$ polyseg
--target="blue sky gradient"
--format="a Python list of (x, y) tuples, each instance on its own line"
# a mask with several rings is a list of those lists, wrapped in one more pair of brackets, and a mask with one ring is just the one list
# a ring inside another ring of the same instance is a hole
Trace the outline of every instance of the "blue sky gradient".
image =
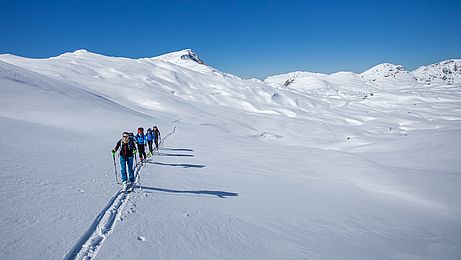
[(409, 70), (450, 58), (461, 58), (461, 1), (446, 0), (442, 1), (409, 0), (363, 1), (354, 0), (344, 1), (300, 1), (296, 0), (260, 1), (239, 0), (229, 1), (210, 0), (182, 1), (173, 0), (157, 1), (89, 1), (85, 0), (61, 1), (10, 1), (0, 1), (0, 26), (1, 30), (0, 53), (8, 53), (28, 57), (48, 57), (79, 49), (84, 49), (105, 55), (137, 58), (155, 56), (182, 49), (191, 48), (208, 64), (220, 70), (246, 78), (255, 77), (262, 79), (270, 75), (300, 70), (327, 73), (342, 71), (361, 72), (377, 64), (385, 62), (403, 65)]

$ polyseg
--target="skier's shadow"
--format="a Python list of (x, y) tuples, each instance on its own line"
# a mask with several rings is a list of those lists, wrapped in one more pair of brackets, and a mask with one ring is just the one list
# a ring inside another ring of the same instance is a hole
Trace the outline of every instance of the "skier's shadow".
[(164, 148), (161, 150), (176, 151), (180, 151), (191, 152), (195, 151), (193, 149), (183, 148)]
[(183, 168), (202, 168), (206, 167), (205, 165), (191, 164), (185, 164), (179, 163), (181, 164), (168, 163), (164, 163), (152, 161), (147, 161), (147, 163), (159, 165), (164, 166), (182, 167)]
[[(188, 194), (209, 195), (218, 196), (216, 197), (222, 198), (233, 197), (238, 196), (238, 193), (222, 191), (202, 190), (193, 191), (181, 190), (166, 189), (160, 188), (150, 187), (144, 186), (140, 186), (141, 189), (148, 193), (152, 193), (153, 192), (148, 192), (151, 191), (164, 192), (171, 193)], [(148, 191), (145, 190), (150, 190)]]
[(160, 156), (176, 157), (192, 157), (195, 155), (187, 154), (181, 154), (165, 153), (159, 153), (155, 155)]
[(195, 156), (191, 154), (179, 153), (173, 153), (176, 152), (194, 152), (194, 150), (193, 149), (185, 148), (162, 148), (161, 150), (165, 151), (166, 152), (162, 152), (158, 151), (157, 155), (159, 156), (180, 157), (192, 157)]

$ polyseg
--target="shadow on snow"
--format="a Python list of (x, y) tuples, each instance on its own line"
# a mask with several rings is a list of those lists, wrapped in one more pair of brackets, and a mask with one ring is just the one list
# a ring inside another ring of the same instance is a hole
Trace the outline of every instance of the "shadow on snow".
[(174, 151), (180, 151), (191, 152), (195, 151), (193, 149), (181, 148), (164, 148), (161, 150)]
[(189, 164), (179, 164), (169, 163), (153, 162), (149, 162), (147, 163), (154, 164), (165, 166), (181, 167), (186, 168), (202, 168), (206, 167), (205, 165)]
[(179, 193), (205, 195), (213, 195), (218, 197), (223, 198), (238, 196), (238, 193), (221, 191), (200, 190), (195, 191), (179, 190), (167, 189), (151, 187), (144, 186), (140, 186), (146, 193), (147, 191), (145, 190), (157, 191), (161, 192), (174, 193)]
[(181, 157), (192, 157), (195, 155), (185, 154), (179, 154), (163, 153), (159, 153), (158, 156), (169, 156), (174, 157), (172, 156)]

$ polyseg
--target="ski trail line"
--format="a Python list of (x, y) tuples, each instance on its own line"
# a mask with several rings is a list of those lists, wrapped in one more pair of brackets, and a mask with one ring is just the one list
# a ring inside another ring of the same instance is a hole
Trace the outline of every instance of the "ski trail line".
[(107, 205), (101, 212), (93, 222), (89, 229), (84, 234), (65, 257), (66, 260), (75, 259), (91, 259), (95, 257), (99, 249), (109, 234), (113, 231), (115, 224), (125, 205), (128, 200), (128, 196), (118, 191), (112, 198)]
[[(93, 259), (97, 254), (105, 239), (111, 234), (115, 227), (117, 220), (119, 220), (125, 206), (129, 199), (130, 195), (119, 191), (114, 194), (108, 203), (98, 215), (91, 225), (74, 246), (64, 258), (65, 260), (78, 259)], [(138, 163), (135, 167), (135, 178), (137, 177), (143, 167), (142, 163)]]
[[(64, 258), (65, 260), (82, 259), (92, 259), (96, 256), (104, 241), (114, 230), (117, 220), (119, 220), (125, 206), (130, 198), (130, 194), (122, 193), (119, 189), (112, 197), (107, 204), (98, 215), (88, 229), (71, 249)], [(140, 172), (144, 165), (139, 161), (135, 166), (135, 179), (140, 176)], [(175, 132), (176, 127), (174, 127), (173, 131), (166, 136), (167, 137)]]

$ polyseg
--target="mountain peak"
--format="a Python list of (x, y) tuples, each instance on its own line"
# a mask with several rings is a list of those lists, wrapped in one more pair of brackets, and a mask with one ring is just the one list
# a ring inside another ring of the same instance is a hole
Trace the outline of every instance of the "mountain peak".
[(359, 74), (362, 79), (372, 82), (386, 80), (403, 80), (405, 85), (409, 80), (411, 82), (416, 81), (415, 77), (401, 65), (399, 65), (388, 63), (383, 63), (375, 66)]
[(183, 54), (179, 57), (183, 60), (191, 60), (203, 65), (205, 65), (205, 63), (200, 59), (196, 53), (194, 53), (191, 49), (187, 49), (180, 52)]
[(85, 49), (80, 49), (76, 50), (72, 53), (77, 54), (86, 54), (91, 53), (87, 50)]
[[(85, 49), (79, 49), (74, 51), (68, 52), (66, 52), (55, 57), (51, 57), (51, 58), (55, 58), (72, 57), (82, 57), (92, 55), (101, 55), (99, 54), (93, 53)], [(103, 56), (102, 54), (101, 56)]]
[(401, 65), (399, 65), (388, 63), (381, 63), (361, 73), (363, 75), (369, 74), (384, 73), (389, 73), (393, 74), (401, 72), (407, 72), (405, 68)]
[(190, 49), (185, 49), (183, 50), (177, 51), (165, 54), (160, 56), (154, 57), (151, 59), (165, 61), (177, 64), (182, 64), (189, 61), (202, 65), (207, 65), (202, 61), (204, 60), (200, 59), (198, 55)]
[(85, 49), (79, 49), (77, 50), (76, 50), (72, 52), (67, 52), (60, 55), (81, 55), (96, 54), (94, 53), (93, 53)]
[(439, 83), (452, 84), (461, 82), (461, 59), (450, 59), (436, 63), (426, 66), (421, 66), (412, 73), (417, 77), (418, 81), (423, 82), (430, 85), (432, 83)]

